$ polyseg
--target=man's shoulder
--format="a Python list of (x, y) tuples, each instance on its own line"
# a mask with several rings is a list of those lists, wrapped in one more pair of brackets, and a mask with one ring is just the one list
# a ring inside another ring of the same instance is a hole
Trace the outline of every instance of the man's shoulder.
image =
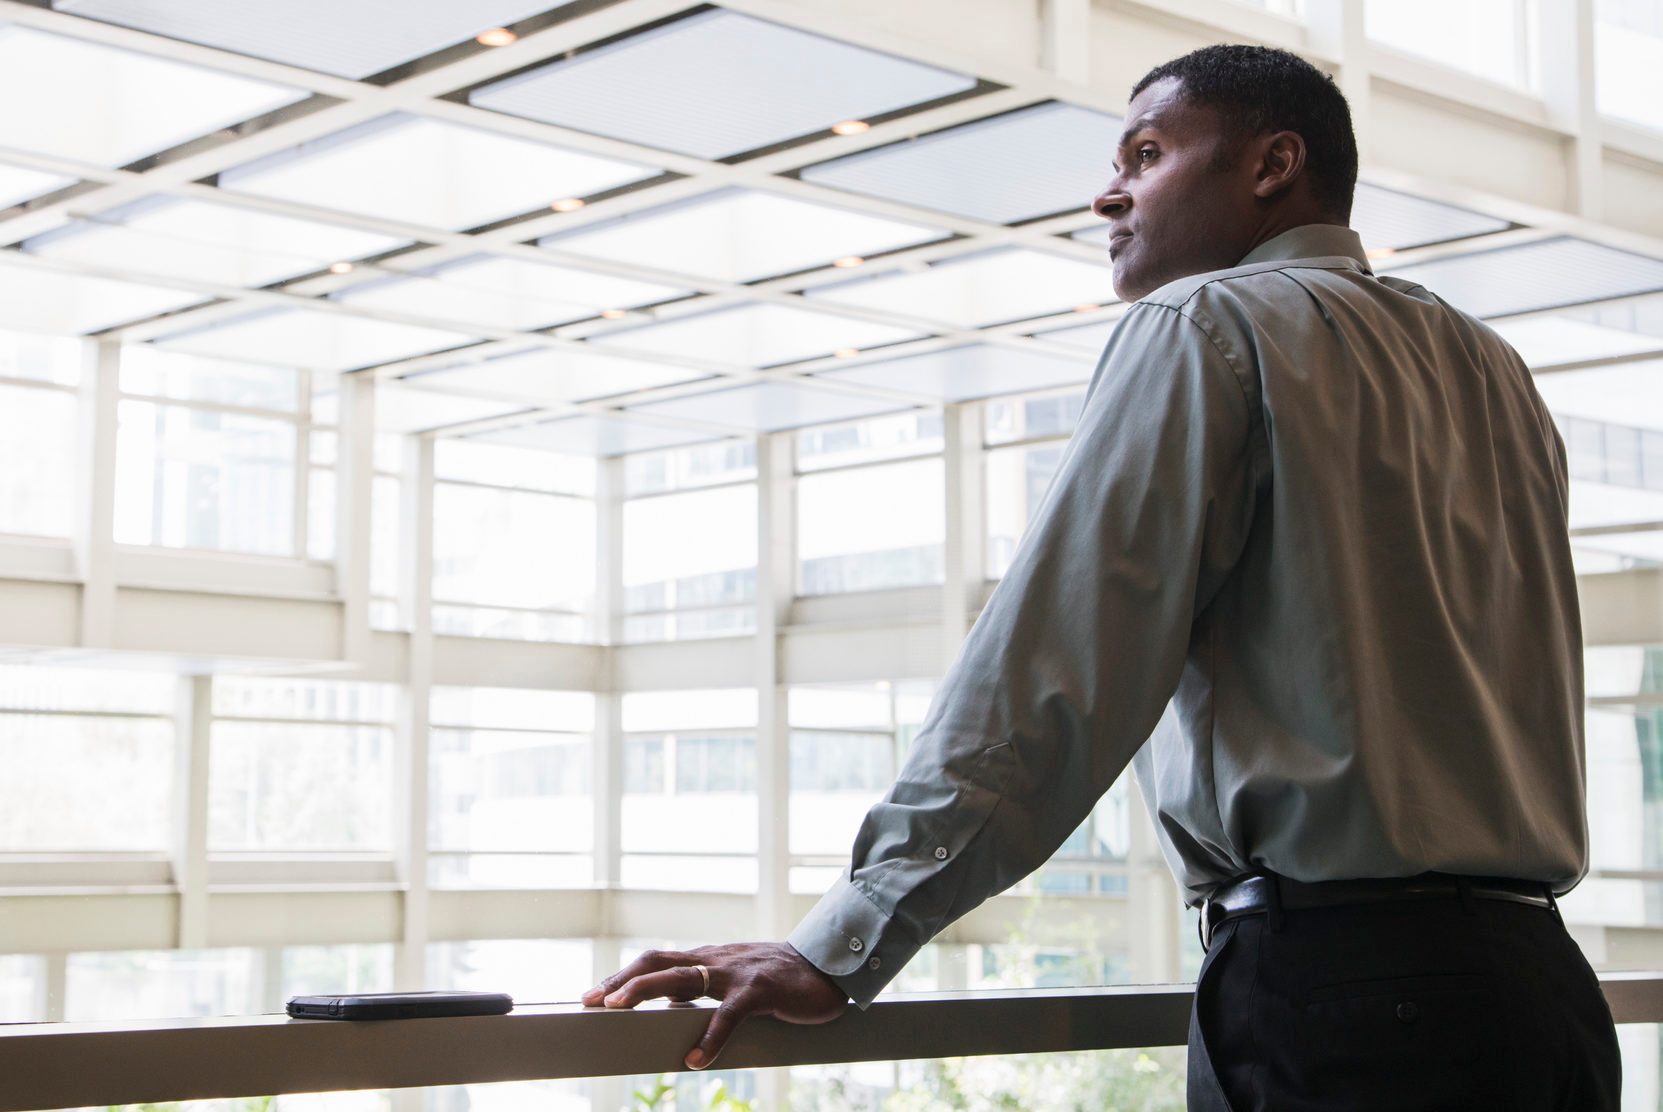
[(1284, 273), (1291, 270), (1306, 270), (1360, 273), (1352, 260), (1341, 257), (1312, 257), (1308, 258), (1270, 260), (1196, 274), (1167, 283), (1134, 303), (1134, 307), (1145, 305), (1185, 312), (1212, 299), (1227, 299), (1267, 289), (1286, 290), (1287, 282)]

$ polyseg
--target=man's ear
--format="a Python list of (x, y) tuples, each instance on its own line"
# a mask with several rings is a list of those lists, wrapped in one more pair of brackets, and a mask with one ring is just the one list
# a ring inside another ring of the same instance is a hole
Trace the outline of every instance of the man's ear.
[(1279, 131), (1261, 139), (1261, 151), (1255, 185), (1255, 195), (1263, 200), (1272, 197), (1289, 187), (1303, 172), (1306, 159), (1306, 148), (1303, 138), (1295, 131)]

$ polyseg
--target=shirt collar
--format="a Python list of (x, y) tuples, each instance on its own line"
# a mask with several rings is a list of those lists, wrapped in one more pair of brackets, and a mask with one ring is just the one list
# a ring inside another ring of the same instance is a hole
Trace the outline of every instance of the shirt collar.
[(1349, 227), (1332, 224), (1308, 224), (1288, 230), (1259, 245), (1244, 257), (1238, 265), (1319, 257), (1347, 257), (1357, 262), (1365, 272), (1372, 273), (1372, 269), (1358, 234)]

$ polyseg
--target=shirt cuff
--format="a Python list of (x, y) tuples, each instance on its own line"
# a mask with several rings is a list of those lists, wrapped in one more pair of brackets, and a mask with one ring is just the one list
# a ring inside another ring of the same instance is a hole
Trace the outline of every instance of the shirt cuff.
[(846, 876), (840, 877), (786, 939), (789, 944), (842, 988), (863, 1011), (921, 947), (893, 917), (883, 912), (866, 894), (849, 882)]

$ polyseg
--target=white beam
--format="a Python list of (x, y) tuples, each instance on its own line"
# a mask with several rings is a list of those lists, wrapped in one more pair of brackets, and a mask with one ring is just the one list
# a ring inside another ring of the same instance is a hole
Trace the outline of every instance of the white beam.
[(756, 619), (754, 681), (758, 693), (757, 760), (759, 886), (757, 904), (757, 930), (763, 938), (782, 938), (794, 925), (789, 896), (789, 799), (790, 739), (787, 680), (782, 660), (780, 632), (794, 598), (796, 573), (794, 452), (795, 434), (787, 432), (760, 436), (756, 449), (758, 480)]
[(400, 514), (400, 623), (407, 631), (407, 673), (398, 691), (392, 807), (397, 874), (404, 890), (401, 937), (395, 951), (395, 988), (412, 992), (426, 985), (426, 947), (429, 936), (429, 896), (430, 706), (433, 681), (432, 581), (433, 567), (434, 443), (430, 436), (405, 437)]
[(177, 946), (182, 949), (204, 948), (208, 935), (208, 830), (213, 678), (208, 675), (189, 675), (177, 680), (174, 725), (175, 742), (172, 845), (171, 849), (173, 880), (178, 893)]
[(74, 540), (77, 569), (82, 584), (78, 628), (80, 645), (91, 648), (110, 647), (114, 642), (115, 606), (114, 538), (115, 482), (120, 361), (120, 345), (107, 341), (88, 341), (84, 345), (79, 415), (77, 494)]
[(337, 502), (336, 543), (336, 592), (342, 604), (340, 658), (360, 667), (368, 661), (371, 628), (369, 618), (375, 425), (374, 412), (375, 377), (360, 374), (342, 376), (339, 383), (338, 445), (336, 471)]

